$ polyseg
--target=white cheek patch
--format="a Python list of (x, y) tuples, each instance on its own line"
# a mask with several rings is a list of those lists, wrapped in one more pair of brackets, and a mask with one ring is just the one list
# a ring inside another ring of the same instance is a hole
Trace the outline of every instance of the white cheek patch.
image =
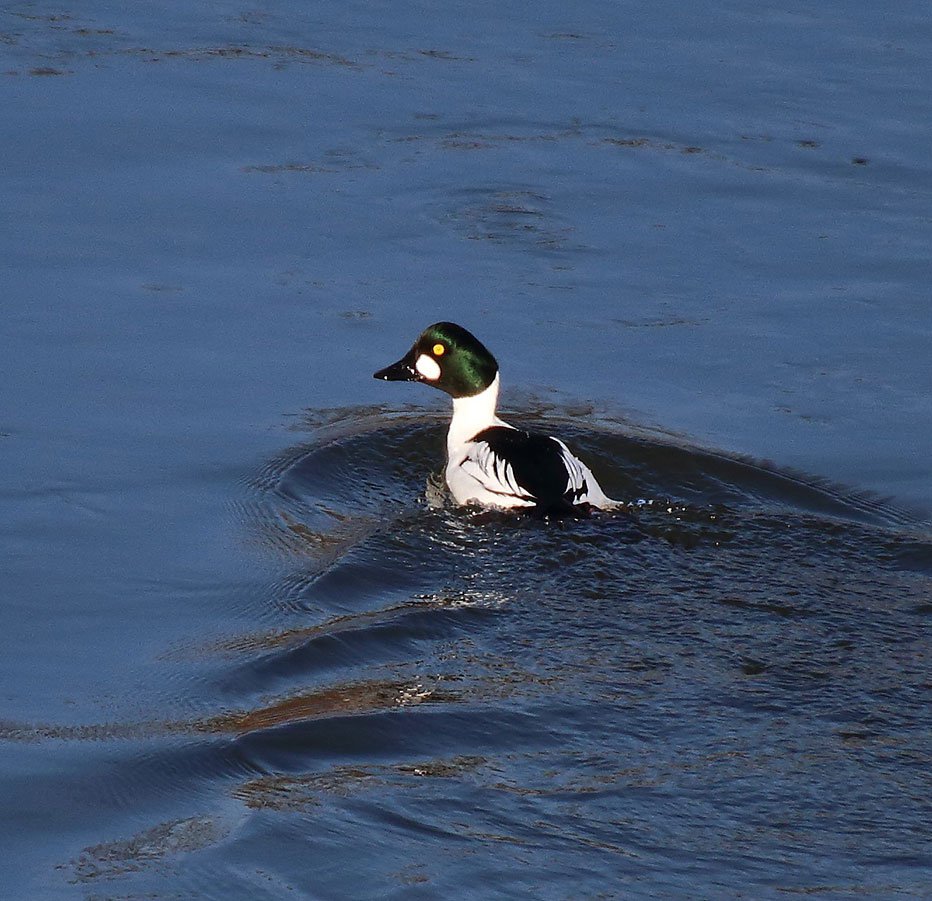
[(441, 374), (441, 369), (438, 363), (431, 357), (425, 354), (421, 354), (416, 361), (415, 367), (420, 375), (429, 381), (435, 381), (439, 379)]

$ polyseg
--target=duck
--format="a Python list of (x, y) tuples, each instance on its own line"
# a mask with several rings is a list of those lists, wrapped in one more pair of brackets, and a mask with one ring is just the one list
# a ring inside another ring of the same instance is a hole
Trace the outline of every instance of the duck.
[(593, 510), (612, 510), (622, 505), (605, 494), (590, 470), (560, 439), (516, 428), (496, 416), (500, 385), (499, 366), (493, 354), (468, 330), (452, 322), (438, 322), (425, 329), (405, 356), (396, 362), (372, 374), (378, 380), (420, 382), (447, 393), (452, 399), (453, 411), (446, 439), (445, 482), (456, 504), (524, 512), (544, 519), (586, 515)]

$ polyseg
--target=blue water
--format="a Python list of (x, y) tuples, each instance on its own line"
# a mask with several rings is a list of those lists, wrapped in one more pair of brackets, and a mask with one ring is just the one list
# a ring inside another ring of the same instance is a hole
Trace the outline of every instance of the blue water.
[[(926, 4), (462, 4), (132, 3), (0, 3), (0, 268), (2, 287), (0, 443), (0, 795), (3, 898), (365, 898), (369, 897), (878, 898), (932, 896), (930, 688), (932, 319), (928, 297), (932, 192), (932, 24)], [(551, 526), (437, 506), (433, 477), (442, 467), (445, 398), (418, 386), (376, 383), (370, 373), (400, 356), (425, 325), (442, 318), (462, 322), (499, 356), (509, 418), (566, 436), (625, 511)]]

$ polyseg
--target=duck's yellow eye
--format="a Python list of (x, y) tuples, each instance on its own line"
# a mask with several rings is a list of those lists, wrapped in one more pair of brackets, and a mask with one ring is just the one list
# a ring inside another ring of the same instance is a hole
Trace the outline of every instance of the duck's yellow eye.
[(442, 356), (445, 352), (445, 345), (438, 343), (433, 346), (432, 351), (435, 356)]

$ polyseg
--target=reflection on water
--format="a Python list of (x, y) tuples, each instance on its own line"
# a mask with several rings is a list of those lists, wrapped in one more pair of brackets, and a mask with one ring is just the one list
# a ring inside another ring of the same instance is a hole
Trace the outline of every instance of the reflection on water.
[(101, 879), (107, 880), (145, 871), (149, 867), (158, 867), (164, 859), (193, 852), (214, 844), (223, 836), (224, 830), (217, 822), (206, 817), (196, 817), (159, 824), (126, 840), (104, 843), (88, 848), (72, 863), (75, 883), (94, 883)]
[(383, 709), (417, 704), (432, 698), (434, 690), (421, 684), (391, 683), (371, 683), (339, 685), (317, 692), (287, 698), (274, 704), (240, 713), (225, 715), (197, 723), (196, 729), (206, 732), (247, 733), (275, 727), (292, 722), (301, 722), (318, 718), (365, 713)]
[(250, 808), (269, 808), (277, 810), (299, 810), (308, 805), (318, 805), (324, 802), (326, 795), (337, 794), (344, 797), (370, 788), (389, 786), (402, 790), (414, 782), (424, 778), (459, 778), (466, 774), (472, 774), (488, 762), (483, 757), (457, 757), (448, 761), (432, 760), (394, 766), (355, 766), (335, 767), (325, 772), (293, 776), (279, 776), (265, 777), (247, 782), (233, 793)]

